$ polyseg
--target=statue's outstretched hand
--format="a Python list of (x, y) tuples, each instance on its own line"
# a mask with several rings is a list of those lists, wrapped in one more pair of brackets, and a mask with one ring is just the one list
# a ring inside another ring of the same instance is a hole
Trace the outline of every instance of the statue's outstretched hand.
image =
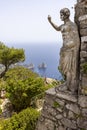
[(48, 21), (51, 22), (51, 17), (52, 16), (48, 15)]

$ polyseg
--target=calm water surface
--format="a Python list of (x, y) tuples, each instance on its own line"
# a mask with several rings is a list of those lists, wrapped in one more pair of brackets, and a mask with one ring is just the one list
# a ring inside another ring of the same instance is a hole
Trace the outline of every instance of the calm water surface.
[[(9, 45), (12, 47), (13, 46), (17, 48), (23, 48), (25, 51), (26, 59), (24, 63), (24, 64), (28, 64), (33, 63), (34, 65), (34, 71), (41, 75), (42, 76), (53, 78), (57, 79), (61, 79), (61, 75), (58, 70), (59, 58), (59, 54), (61, 45), (57, 43), (40, 43), (42, 44), (38, 43), (40, 44), (36, 43), (37, 44), (33, 43), (32, 44), (30, 43), (25, 43), (27, 44), (21, 43), (23, 44), (15, 44), (11, 45), (13, 44)], [(38, 69), (38, 65), (42, 63), (43, 61), (47, 66), (47, 68), (45, 69)]]

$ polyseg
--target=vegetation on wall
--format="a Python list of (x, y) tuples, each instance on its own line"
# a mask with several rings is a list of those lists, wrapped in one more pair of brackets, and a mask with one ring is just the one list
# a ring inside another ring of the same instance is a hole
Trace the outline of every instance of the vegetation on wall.
[(83, 73), (84, 72), (86, 75), (87, 73), (87, 63), (85, 63), (81, 65), (81, 69)]

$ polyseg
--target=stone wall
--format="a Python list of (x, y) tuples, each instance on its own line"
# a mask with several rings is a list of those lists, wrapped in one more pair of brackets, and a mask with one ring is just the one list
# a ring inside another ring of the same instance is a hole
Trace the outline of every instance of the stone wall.
[(43, 108), (40, 119), (39, 119), (36, 130), (87, 130), (87, 97), (85, 96), (80, 95), (78, 99), (77, 96), (78, 95), (72, 95), (69, 91), (63, 92), (57, 92), (56, 94), (55, 89), (56, 88), (53, 88), (49, 90), (46, 93), (45, 100)]
[(83, 2), (78, 2), (75, 8), (75, 20), (77, 23), (79, 30), (80, 37), (81, 41), (80, 56), (80, 82), (79, 93), (82, 94), (87, 95), (87, 1), (85, 0), (81, 1)]

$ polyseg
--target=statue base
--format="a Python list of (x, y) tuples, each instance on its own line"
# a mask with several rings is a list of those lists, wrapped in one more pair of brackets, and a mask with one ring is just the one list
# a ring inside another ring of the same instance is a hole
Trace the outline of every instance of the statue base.
[(74, 89), (70, 90), (69, 91), (69, 87), (67, 87), (67, 83), (66, 82), (60, 85), (55, 87), (55, 90), (57, 94), (59, 91), (62, 92), (69, 92), (67, 93), (78, 95), (78, 92), (75, 90)]
[(60, 85), (61, 86), (56, 86), (55, 89), (56, 92), (63, 91), (67, 91), (68, 89), (67, 84), (66, 86), (66, 81), (65, 83)]

